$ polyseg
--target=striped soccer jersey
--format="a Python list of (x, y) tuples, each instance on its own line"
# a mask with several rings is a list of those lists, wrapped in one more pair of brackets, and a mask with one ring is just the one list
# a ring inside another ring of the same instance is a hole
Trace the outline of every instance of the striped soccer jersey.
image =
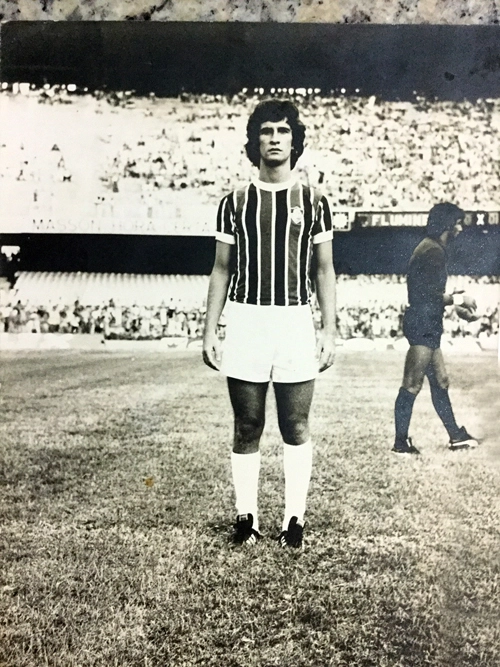
[(216, 235), (216, 240), (235, 245), (234, 263), (229, 291), (229, 300), (241, 303), (260, 305), (301, 305), (310, 302), (311, 290), (310, 270), (313, 244), (329, 241), (333, 238), (331, 212), (327, 199), (316, 189), (301, 184), (294, 179), (283, 183), (272, 184), (255, 179), (245, 187), (234, 191), (222, 199), (218, 209)]

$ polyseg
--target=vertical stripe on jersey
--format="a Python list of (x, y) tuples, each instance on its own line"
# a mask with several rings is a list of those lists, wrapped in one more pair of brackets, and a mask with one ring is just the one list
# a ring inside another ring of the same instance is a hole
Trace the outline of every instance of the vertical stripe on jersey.
[(323, 232), (325, 231), (324, 210), (324, 206), (323, 199), (321, 199), (318, 204), (317, 209), (316, 217), (319, 225), (319, 229)]
[(235, 286), (235, 297), (238, 302), (247, 303), (248, 279), (248, 239), (244, 222), (246, 213), (248, 193), (248, 187), (243, 190), (237, 191), (236, 196), (236, 223), (238, 223), (238, 217), (241, 216), (241, 230), (243, 234), (239, 234), (238, 239), (238, 279)]
[(316, 198), (315, 205), (316, 210), (313, 222), (312, 234), (315, 235), (332, 229), (332, 221), (330, 209), (328, 201), (325, 196), (322, 196), (318, 193)]
[(225, 204), (223, 214), (223, 218), (222, 222), (223, 226), (222, 231), (228, 234), (234, 234), (233, 222), (233, 218), (231, 208), (231, 202), (229, 197), (225, 199)]
[(258, 266), (260, 262), (258, 243), (257, 219), (258, 205), (258, 199), (257, 190), (253, 184), (248, 190), (247, 202), (244, 219), (244, 226), (246, 230), (247, 238), (248, 257), (247, 264), (248, 268), (247, 275), (247, 290), (245, 303), (257, 303), (258, 291), (257, 292), (258, 282)]
[(276, 200), (275, 193), (270, 193), (271, 201), (271, 237), (272, 243), (270, 247), (271, 249), (270, 257), (271, 269), (271, 305), (276, 305), (275, 294), (276, 270), (275, 255), (274, 251), (276, 240), (276, 229), (275, 225), (276, 211)]
[(323, 231), (331, 230), (333, 226), (332, 221), (330, 206), (329, 207), (328, 201), (324, 195), (321, 199), (322, 205), (322, 227)]
[[(217, 231), (235, 236), (234, 217), (234, 201), (235, 197), (233, 192), (232, 194), (228, 195), (222, 200), (218, 211), (217, 220)], [(233, 272), (229, 287), (229, 295), (231, 296), (233, 293), (236, 277), (236, 272)]]
[(287, 206), (287, 190), (282, 190), (275, 193), (276, 204), (274, 253), (275, 261), (275, 305), (286, 305), (286, 299), (287, 276), (285, 274), (285, 257), (288, 251), (286, 242), (287, 232), (288, 213)]
[[(237, 244), (236, 247), (237, 248), (236, 255), (236, 266), (231, 280), (229, 297), (232, 301), (235, 298), (237, 286), (241, 275), (241, 266), (240, 255)], [(237, 208), (237, 192), (233, 191), (231, 198), (232, 207), (233, 227), (233, 233), (235, 233), (235, 220)], [(236, 242), (238, 244), (237, 239)]]
[[(308, 299), (310, 284), (309, 272), (310, 268), (310, 238), (311, 230), (308, 230), (308, 233), (304, 233), (301, 238), (299, 263), (300, 269), (300, 303), (306, 303)], [(305, 220), (311, 220), (314, 214), (313, 199), (314, 194), (312, 188), (303, 188), (303, 203)]]
[(261, 305), (262, 260), (261, 249), (262, 244), (261, 237), (261, 193), (259, 189), (256, 189), (256, 213), (255, 217), (256, 223), (256, 233), (257, 247), (256, 251), (257, 267), (257, 278), (256, 301), (257, 305)]
[(260, 215), (259, 219), (260, 239), (260, 290), (258, 303), (267, 304), (265, 305), (273, 304), (274, 280), (274, 253), (270, 250), (274, 248), (274, 217), (275, 213), (274, 200), (274, 193), (264, 190), (259, 190), (260, 200)]
[(291, 188), (286, 191), (287, 195), (286, 199), (287, 215), (287, 222), (285, 236), (285, 245), (286, 251), (284, 255), (284, 277), (286, 282), (285, 287), (285, 305), (290, 305), (289, 280), (289, 273), (290, 243), (291, 236), (290, 233), (291, 215), (290, 217), (291, 207)]
[[(299, 269), (300, 263), (300, 256), (299, 249), (305, 226), (305, 219), (303, 215), (303, 206), (302, 187), (296, 187), (289, 190), (289, 218), (288, 251), (287, 255), (288, 259), (287, 276), (287, 295), (288, 293), (287, 305), (296, 305), (299, 303), (300, 293), (299, 285), (300, 281)], [(302, 220), (297, 223), (298, 217), (292, 214), (294, 209), (302, 211)]]

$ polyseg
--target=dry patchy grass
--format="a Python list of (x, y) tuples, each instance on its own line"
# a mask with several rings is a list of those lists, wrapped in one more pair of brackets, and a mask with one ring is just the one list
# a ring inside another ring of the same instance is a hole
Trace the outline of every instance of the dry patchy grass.
[(497, 667), (500, 663), (499, 599), (500, 577), (499, 493), (500, 483), (499, 397), (500, 379), (495, 357), (448, 359), (456, 411), (471, 430), (482, 431), (486, 438), (478, 452), (448, 453), (445, 433), (432, 410), (427, 388), (417, 400), (412, 430), (424, 455), (417, 461), (391, 455), (393, 406), (404, 361), (400, 353), (340, 354), (335, 367), (318, 380), (313, 419), (316, 444), (305, 551), (300, 554), (279, 550), (272, 539), (280, 528), (283, 499), (281, 448), (272, 400), (264, 439), (260, 501), (265, 538), (254, 550), (234, 549), (229, 541), (233, 504), (229, 464), (231, 413), (224, 382), (188, 353), (171, 356), (56, 352), (2, 355), (0, 497), (1, 506), (0, 664), (10, 667), (132, 666), (317, 667)]

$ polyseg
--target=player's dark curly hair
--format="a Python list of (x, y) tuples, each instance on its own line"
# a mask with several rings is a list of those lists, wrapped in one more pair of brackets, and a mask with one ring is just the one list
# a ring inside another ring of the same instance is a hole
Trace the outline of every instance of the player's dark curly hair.
[(427, 236), (434, 238), (438, 238), (445, 231), (452, 229), (458, 219), (463, 219), (465, 215), (464, 211), (456, 205), (449, 203), (440, 203), (433, 206), (430, 211), (428, 217), (426, 231)]
[(299, 113), (297, 107), (290, 100), (269, 99), (261, 102), (256, 106), (249, 119), (247, 125), (247, 142), (245, 146), (246, 152), (248, 157), (254, 166), (260, 167), (260, 149), (259, 136), (262, 123), (267, 122), (275, 122), (286, 120), (290, 126), (292, 131), (292, 142), (291, 167), (293, 168), (304, 150), (305, 127), (299, 119)]

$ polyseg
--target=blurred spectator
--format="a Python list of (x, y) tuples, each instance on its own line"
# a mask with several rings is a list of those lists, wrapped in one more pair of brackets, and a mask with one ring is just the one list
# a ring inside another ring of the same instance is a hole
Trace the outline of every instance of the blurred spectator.
[(48, 333), (58, 333), (60, 325), (61, 319), (59, 308), (57, 305), (53, 305), (48, 312)]

